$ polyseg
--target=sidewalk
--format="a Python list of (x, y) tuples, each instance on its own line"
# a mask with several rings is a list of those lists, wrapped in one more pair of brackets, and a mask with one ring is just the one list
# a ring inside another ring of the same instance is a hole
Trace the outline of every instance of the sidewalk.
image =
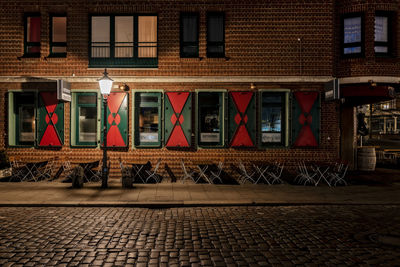
[(70, 184), (55, 182), (46, 182), (0, 183), (0, 206), (116, 206), (127, 207), (131, 206), (146, 207), (212, 206), (217, 205), (326, 205), (337, 204), (341, 205), (356, 204), (377, 204), (400, 205), (400, 184), (395, 184), (388, 186), (382, 186), (354, 185), (337, 187), (319, 186), (277, 185), (225, 185), (191, 184), (172, 183), (166, 184), (139, 184), (130, 189), (121, 188), (121, 184), (113, 181), (109, 185), (108, 189), (100, 189), (100, 183), (85, 184), (83, 189), (72, 189)]

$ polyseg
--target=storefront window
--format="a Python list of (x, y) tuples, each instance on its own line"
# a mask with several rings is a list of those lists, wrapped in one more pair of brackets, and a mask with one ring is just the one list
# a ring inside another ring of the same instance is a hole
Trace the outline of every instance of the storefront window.
[(161, 126), (160, 122), (161, 112), (161, 93), (136, 93), (135, 97), (136, 101), (136, 127), (135, 146), (147, 146), (152, 147), (161, 145)]
[(267, 93), (262, 93), (261, 120), (261, 142), (268, 145), (273, 144), (283, 145), (283, 132), (284, 128), (283, 126), (282, 119), (285, 117), (284, 112), (285, 112), (284, 105), (284, 93)]
[(19, 141), (22, 143), (33, 143), (35, 139), (35, 121), (34, 106), (26, 105), (21, 105), (19, 108)]
[(223, 143), (222, 135), (223, 123), (222, 121), (223, 117), (223, 92), (199, 92), (198, 95), (199, 124), (199, 146), (221, 146)]
[(97, 123), (98, 119), (97, 104), (97, 93), (74, 93), (73, 101), (76, 102), (76, 108), (72, 111), (76, 113), (74, 120), (76, 131), (73, 137), (75, 136), (75, 141), (72, 142), (73, 145), (82, 146), (97, 146)]

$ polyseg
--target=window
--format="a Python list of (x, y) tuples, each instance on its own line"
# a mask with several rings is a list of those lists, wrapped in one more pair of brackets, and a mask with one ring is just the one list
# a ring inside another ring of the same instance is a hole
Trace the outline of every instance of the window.
[(264, 146), (271, 146), (276, 145), (281, 146), (285, 145), (286, 116), (286, 93), (282, 92), (262, 92), (261, 95), (261, 144)]
[(54, 16), (50, 16), (50, 28), (51, 26), (50, 33), (51, 33), (50, 40), (50, 56), (59, 57), (65, 57), (67, 52), (67, 20), (66, 16), (52, 15)]
[(31, 99), (35, 99), (34, 93), (19, 93), (15, 95), (15, 99), (14, 106), (16, 114), (15, 113), (16, 123), (16, 145), (22, 145), (33, 146), (35, 139), (35, 102)]
[(89, 63), (90, 67), (105, 67), (109, 66), (120, 67), (157, 67), (157, 16), (151, 15), (135, 15), (127, 16), (91, 16), (91, 32), (90, 55), (90, 59)]
[(180, 55), (182, 58), (199, 57), (199, 17), (198, 13), (181, 13), (180, 20)]
[(58, 147), (62, 146), (64, 139), (64, 104), (57, 101), (57, 95), (55, 91), (42, 91), (38, 92), (9, 92), (8, 131), (8, 142), (10, 146), (27, 146), (50, 147)]
[(97, 93), (93, 92), (94, 93), (73, 93), (72, 101), (71, 118), (72, 131), (71, 132), (71, 144), (74, 146), (97, 146), (97, 132), (98, 128), (97, 124), (98, 118), (97, 97)]
[(224, 92), (199, 92), (197, 101), (198, 107), (198, 142), (200, 146), (206, 147), (210, 147), (223, 146), (224, 142), (224, 124), (223, 120), (224, 116), (223, 112), (224, 108)]
[(364, 52), (363, 19), (363, 14), (348, 14), (343, 17), (343, 26), (342, 28), (343, 32), (342, 55), (346, 57), (358, 56), (362, 56)]
[(136, 147), (161, 147), (161, 130), (162, 94), (158, 92), (146, 93), (148, 92), (136, 92), (135, 95), (135, 144)]
[(41, 25), (41, 19), (40, 14), (28, 14), (30, 15), (25, 15), (25, 33), (24, 56), (26, 57), (40, 57)]
[(207, 15), (207, 57), (218, 58), (225, 57), (225, 36), (224, 13), (220, 12), (208, 12)]
[(374, 43), (374, 47), (375, 53), (376, 55), (389, 56), (391, 55), (391, 41), (392, 31), (391, 27), (392, 15), (388, 12), (378, 12), (375, 14)]

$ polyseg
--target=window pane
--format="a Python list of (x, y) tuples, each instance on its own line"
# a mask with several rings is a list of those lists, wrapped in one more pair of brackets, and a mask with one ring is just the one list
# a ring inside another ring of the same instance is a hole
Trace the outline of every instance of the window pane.
[(388, 53), (388, 47), (386, 46), (375, 46), (375, 53)]
[(193, 14), (186, 14), (182, 15), (182, 32), (183, 42), (197, 42), (198, 36), (198, 34), (197, 15)]
[(158, 107), (140, 107), (139, 122), (139, 129), (140, 141), (143, 142), (158, 142), (159, 138), (158, 134), (159, 124)]
[(133, 57), (133, 16), (116, 16), (115, 19), (115, 57), (120, 57), (124, 58)]
[(27, 20), (27, 42), (40, 42), (40, 34), (41, 22), (41, 18), (39, 17), (28, 17)]
[(52, 28), (52, 41), (55, 42), (65, 42), (67, 41), (66, 32), (66, 17), (53, 17), (52, 19), (53, 23)]
[[(95, 107), (79, 107), (79, 141), (82, 142), (96, 142), (96, 132), (97, 112), (97, 108)], [(84, 97), (88, 97), (90, 96), (86, 96)]]
[(33, 142), (34, 140), (35, 122), (34, 107), (32, 106), (21, 106), (19, 109), (19, 141), (24, 142)]
[(96, 58), (105, 58), (110, 57), (110, 17), (106, 16), (93, 16), (92, 19), (92, 35), (91, 40), (92, 44), (91, 53), (91, 57)]
[(224, 21), (223, 14), (210, 14), (208, 17), (208, 23), (207, 40), (210, 42), (220, 42), (224, 41)]
[(145, 103), (147, 104), (152, 103), (156, 105), (158, 105), (158, 97), (156, 96), (151, 96), (141, 95), (140, 98), (141, 103)]
[(344, 43), (346, 44), (348, 43), (361, 42), (361, 17), (356, 17), (352, 18), (348, 18), (344, 19)]
[(67, 51), (66, 46), (53, 46), (52, 49), (52, 53), (66, 53)]
[(355, 47), (352, 47), (344, 48), (344, 54), (350, 54), (357, 53), (361, 53), (361, 47), (359, 46)]
[(199, 98), (200, 120), (200, 142), (213, 143), (220, 143), (220, 131), (221, 127), (220, 116), (220, 93), (199, 93)]
[(262, 101), (261, 122), (261, 130), (262, 134), (261, 138), (263, 143), (282, 143), (282, 119), (283, 97), (280, 95), (263, 95)]
[(143, 57), (152, 58), (157, 57), (157, 16), (139, 16), (138, 19), (138, 57), (143, 58)]
[(78, 98), (78, 104), (96, 104), (96, 100), (97, 96), (94, 94), (92, 95), (79, 95)]
[(375, 41), (378, 42), (387, 42), (388, 40), (388, 17), (376, 16), (375, 19)]

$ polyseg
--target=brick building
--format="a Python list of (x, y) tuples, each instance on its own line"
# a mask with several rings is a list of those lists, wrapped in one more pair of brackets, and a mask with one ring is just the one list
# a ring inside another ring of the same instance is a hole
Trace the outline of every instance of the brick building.
[[(106, 67), (114, 83), (107, 110), (109, 156), (112, 177), (119, 177), (119, 159), (126, 161), (163, 159), (179, 176), (181, 158), (190, 161), (205, 159), (218, 161), (223, 158), (228, 165), (239, 160), (281, 160), (293, 168), (298, 160), (332, 161), (340, 157), (353, 163), (355, 143), (355, 106), (361, 103), (390, 99), (390, 89), (398, 86), (400, 71), (397, 52), (399, 47), (399, 2), (394, 0), (384, 1), (269, 1), (257, 0), (250, 2), (241, 0), (227, 1), (210, 0), (200, 1), (132, 0), (84, 1), (78, 0), (2, 1), (0, 7), (0, 104), (0, 149), (6, 149), (8, 155), (20, 157), (24, 160), (54, 157), (85, 161), (102, 159), (101, 139), (102, 109), (98, 81)], [(326, 101), (324, 94), (325, 86), (335, 79), (339, 79), (342, 101)], [(57, 78), (71, 83), (71, 102), (58, 101), (56, 96)], [(371, 81), (378, 85), (372, 88)]]

